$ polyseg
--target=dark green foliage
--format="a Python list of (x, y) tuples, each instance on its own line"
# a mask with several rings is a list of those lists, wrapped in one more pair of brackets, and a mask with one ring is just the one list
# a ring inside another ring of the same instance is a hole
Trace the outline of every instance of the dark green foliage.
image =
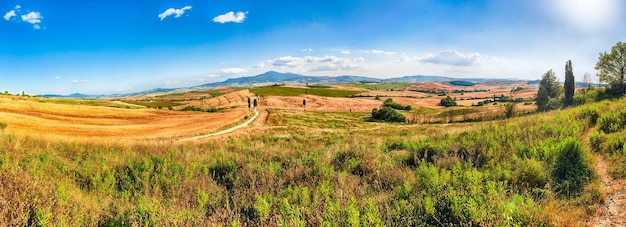
[(218, 112), (222, 110), (224, 110), (224, 108), (214, 108), (204, 109), (199, 107), (191, 106), (186, 106), (186, 107), (180, 110), (181, 111), (192, 111), (205, 112), (209, 112), (213, 113), (214, 112)]
[(409, 111), (413, 108), (409, 105), (405, 106), (394, 102), (393, 101), (391, 98), (384, 100), (383, 106), (392, 108), (398, 110), (404, 110)]
[(561, 88), (555, 75), (553, 71), (551, 69), (543, 75), (541, 80), (539, 90), (536, 99), (538, 110), (545, 111), (554, 109), (558, 108), (559, 104), (558, 98), (562, 92)]
[(378, 109), (373, 109), (372, 112), (371, 118), (377, 120), (385, 121), (390, 122), (406, 122), (406, 117), (395, 110), (389, 107), (383, 106), (380, 110)]
[(467, 81), (450, 81), (449, 84), (457, 86), (474, 86), (475, 84), (475, 83)]
[(588, 152), (583, 149), (582, 143), (571, 138), (568, 138), (559, 145), (558, 153), (555, 166), (552, 175), (555, 185), (555, 190), (561, 194), (569, 197), (572, 196), (576, 196), (583, 190), (585, 186), (593, 180), (595, 176), (591, 164), (592, 162)]
[(446, 107), (457, 106), (456, 99), (455, 97), (454, 99), (449, 96), (448, 96), (440, 101), (440, 105)]
[(515, 104), (513, 103), (508, 103), (504, 105), (505, 109), (505, 118), (510, 118), (514, 116), (515, 112), (514, 113), (515, 109)]
[(570, 59), (566, 64), (565, 69), (565, 76), (564, 89), (565, 97), (564, 95), (563, 105), (565, 106), (569, 106), (573, 104), (573, 99), (575, 88), (575, 80), (572, 67), (572, 63)]
[(626, 43), (619, 42), (614, 46), (613, 46), (610, 53), (605, 52), (600, 54), (598, 61), (595, 67), (595, 69), (599, 71), (598, 75), (600, 82), (605, 82), (609, 83), (614, 90), (616, 94), (621, 95), (626, 93), (625, 79), (626, 75)]
[(598, 120), (598, 125), (600, 130), (607, 134), (617, 132), (622, 130), (625, 122), (623, 122), (621, 117), (617, 114), (613, 113), (609, 113), (602, 115)]

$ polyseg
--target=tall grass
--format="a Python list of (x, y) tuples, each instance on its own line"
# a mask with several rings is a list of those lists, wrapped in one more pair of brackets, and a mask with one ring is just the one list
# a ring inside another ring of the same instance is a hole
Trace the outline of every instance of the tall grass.
[[(130, 225), (237, 225), (338, 226), (353, 225), (376, 226), (473, 225), (567, 225), (582, 221), (601, 196), (597, 188), (597, 177), (585, 171), (573, 176), (560, 174), (561, 167), (575, 165), (587, 170), (593, 169), (586, 158), (591, 152), (578, 141), (594, 143), (587, 139), (587, 134), (597, 134), (592, 150), (601, 153), (610, 153), (616, 164), (622, 163), (625, 152), (615, 150), (624, 144), (618, 138), (624, 131), (604, 134), (597, 124), (590, 124), (586, 113), (593, 108), (598, 114), (625, 108), (624, 99), (617, 102), (606, 102), (560, 111), (487, 123), (459, 124), (460, 132), (448, 132), (450, 125), (402, 126), (365, 122), (362, 114), (325, 113), (324, 117), (341, 117), (335, 124), (331, 120), (315, 123), (316, 114), (308, 113), (274, 112), (269, 116), (279, 114), (287, 120), (275, 122), (269, 131), (236, 137), (216, 138), (200, 144), (178, 144), (167, 141), (129, 144), (85, 142), (53, 142), (36, 138), (4, 134), (0, 135), (0, 198), (0, 225), (102, 225), (107, 226)], [(562, 193), (565, 181), (580, 183), (577, 193)], [(617, 176), (623, 170), (615, 168)]]

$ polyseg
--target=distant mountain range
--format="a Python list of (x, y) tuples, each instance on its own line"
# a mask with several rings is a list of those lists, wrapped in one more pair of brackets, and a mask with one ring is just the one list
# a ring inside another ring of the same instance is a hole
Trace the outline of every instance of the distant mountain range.
[(479, 78), (457, 78), (441, 76), (431, 76), (421, 75), (398, 77), (399, 78), (382, 79), (359, 76), (308, 76), (291, 73), (283, 73), (272, 71), (255, 76), (235, 78), (231, 78), (224, 81), (205, 84), (191, 87), (181, 88), (159, 88), (141, 92), (125, 94), (101, 95), (88, 95), (77, 93), (66, 96), (58, 95), (42, 95), (45, 97), (68, 98), (105, 98), (126, 97), (139, 96), (158, 93), (182, 92), (187, 91), (209, 89), (224, 86), (231, 86), (246, 87), (263, 86), (277, 84), (302, 85), (320, 85), (346, 83), (358, 82), (363, 83), (405, 82), (411, 83), (420, 82), (434, 82), (467, 81), (475, 83), (496, 82), (501, 82), (522, 81), (515, 79)]

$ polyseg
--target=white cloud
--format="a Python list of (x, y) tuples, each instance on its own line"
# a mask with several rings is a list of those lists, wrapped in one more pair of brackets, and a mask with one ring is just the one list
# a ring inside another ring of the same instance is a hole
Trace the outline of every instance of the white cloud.
[(468, 66), (475, 65), (482, 56), (478, 53), (474, 53), (466, 54), (453, 50), (445, 50), (433, 55), (433, 54), (428, 55), (424, 57), (417, 59), (418, 62), (425, 63), (437, 64), (441, 65), (462, 66)]
[(225, 68), (227, 69), (222, 69), (220, 70), (220, 74), (226, 74), (230, 75), (235, 74), (241, 74), (247, 72), (247, 70), (242, 68)]
[(233, 22), (236, 23), (242, 23), (245, 19), (248, 12), (244, 12), (238, 11), (240, 12), (235, 13), (232, 11), (221, 15), (219, 15), (214, 18), (213, 19), (214, 22), (221, 23)]
[(79, 79), (81, 80), (77, 79), (75, 79), (70, 82), (76, 84), (82, 83), (86, 83), (89, 81), (85, 79)]
[(169, 16), (174, 15), (175, 18), (179, 18), (180, 17), (184, 14), (186, 10), (188, 10), (192, 9), (192, 6), (185, 6), (185, 7), (178, 9), (172, 8), (168, 8), (167, 10), (157, 16), (160, 18), (161, 22), (162, 21)]
[(41, 29), (41, 26), (38, 24), (34, 24), (36, 25), (33, 25), (33, 27), (36, 31), (37, 30)]
[(346, 55), (350, 54), (350, 51), (346, 50), (342, 50), (344, 51), (340, 51), (340, 53)]
[(11, 18), (16, 16), (15, 10), (12, 10), (8, 12), (4, 15), (4, 19), (8, 21), (11, 19)]
[(396, 54), (394, 52), (390, 52), (381, 50), (377, 50), (373, 49), (372, 50), (368, 50), (364, 52), (368, 54), (382, 55), (386, 55), (388, 56)]
[(55, 79), (56, 80), (58, 80), (62, 78), (60, 76), (56, 76)]
[(361, 68), (363, 66), (361, 63), (365, 62), (365, 59), (361, 57), (351, 58), (344, 58), (333, 56), (316, 57), (314, 56), (297, 57), (289, 56), (284, 56), (276, 59), (270, 60), (267, 63), (273, 67), (282, 69), (285, 68), (298, 68), (302, 71), (325, 71), (348, 70)]
[(303, 49), (300, 51), (305, 52), (311, 52), (315, 51), (311, 48), (307, 48), (309, 49)]
[(32, 24), (36, 24), (41, 23), (41, 19), (43, 19), (43, 18), (39, 12), (36, 12), (34, 11), (27, 14), (21, 16), (22, 21), (27, 22)]

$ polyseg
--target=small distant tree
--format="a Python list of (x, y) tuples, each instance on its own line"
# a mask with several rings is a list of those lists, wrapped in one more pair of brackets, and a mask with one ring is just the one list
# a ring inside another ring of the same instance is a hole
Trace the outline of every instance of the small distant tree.
[(253, 105), (256, 109), (258, 103), (256, 98), (255, 100), (254, 98)]
[(249, 96), (247, 100), (248, 102), (248, 108), (250, 109), (252, 105), (250, 97)]
[(505, 118), (510, 118), (514, 116), (515, 104), (513, 103), (507, 103), (504, 105), (505, 109)]
[(440, 105), (446, 107), (457, 106), (456, 99), (456, 98), (454, 99), (449, 96), (448, 96), (440, 101)]
[(575, 80), (573, 72), (571, 60), (570, 60), (566, 62), (565, 70), (565, 74), (564, 91), (565, 94), (563, 102), (563, 106), (569, 106), (573, 104), (573, 99), (575, 87)]
[(7, 90), (5, 90), (4, 93), (4, 95), (9, 95), (9, 91)]
[(306, 106), (306, 99), (303, 99), (303, 108), (307, 107)]

